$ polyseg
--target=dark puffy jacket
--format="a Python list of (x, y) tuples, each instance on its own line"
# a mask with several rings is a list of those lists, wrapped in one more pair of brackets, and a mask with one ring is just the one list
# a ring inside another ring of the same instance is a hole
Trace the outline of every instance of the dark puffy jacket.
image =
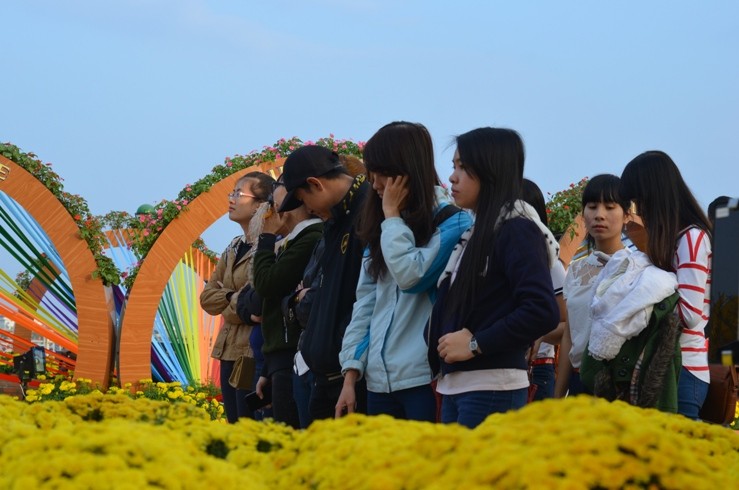
[(370, 188), (363, 175), (355, 178), (353, 185), (343, 200), (332, 209), (332, 217), (325, 223), (323, 236), (324, 250), (320, 262), (320, 273), (316, 282), (318, 287), (315, 293), (307, 325), (301, 340), (300, 350), (307, 364), (315, 374), (327, 376), (340, 374), (341, 369), (338, 356), (341, 349), (344, 332), (350, 320), (355, 299), (355, 292), (361, 266), (364, 246), (356, 234), (357, 219), (361, 213), (362, 204)]

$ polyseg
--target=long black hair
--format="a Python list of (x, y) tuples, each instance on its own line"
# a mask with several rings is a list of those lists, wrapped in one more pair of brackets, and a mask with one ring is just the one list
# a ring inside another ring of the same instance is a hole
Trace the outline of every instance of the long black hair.
[(548, 219), (547, 217), (545, 200), (542, 192), (538, 185), (529, 179), (524, 178), (522, 184), (522, 199), (533, 207), (539, 217), (540, 221), (546, 226), (548, 226)]
[(478, 199), (474, 209), (475, 217), (474, 231), (467, 245), (459, 267), (457, 278), (448, 294), (449, 301), (445, 310), (448, 317), (455, 316), (463, 322), (473, 307), (477, 292), (481, 286), (483, 279), (482, 271), (486, 270), (489, 259), (493, 254), (496, 240), (496, 223), (499, 216), (512, 210), (515, 201), (521, 198), (524, 166), (524, 146), (520, 135), (512, 129), (484, 127), (472, 130), (456, 137), (457, 151), (465, 172), (480, 183)]
[[(365, 144), (363, 158), (368, 174), (378, 174), (389, 177), (408, 176), (408, 196), (405, 202), (405, 208), (401, 210), (401, 216), (413, 233), (417, 247), (424, 245), (429, 241), (435, 230), (433, 222), (434, 209), (436, 205), (435, 188), (440, 182), (434, 165), (433, 144), (428, 130), (421, 124), (401, 121), (388, 124), (379, 129)], [(370, 192), (366, 198), (358, 231), (361, 240), (367, 243), (372, 261), (368, 271), (375, 280), (383, 276), (387, 269), (380, 245), (381, 229), (380, 225), (384, 218), (381, 199), (376, 192)]]
[(636, 212), (641, 218), (648, 235), (647, 246), (647, 254), (655, 265), (667, 271), (673, 271), (672, 262), (680, 232), (684, 229), (693, 226), (703, 229), (710, 234), (712, 227), (708, 219), (683, 179), (677, 166), (667, 154), (661, 151), (648, 151), (639, 155), (627, 164), (621, 176), (619, 192), (622, 198), (636, 203)]

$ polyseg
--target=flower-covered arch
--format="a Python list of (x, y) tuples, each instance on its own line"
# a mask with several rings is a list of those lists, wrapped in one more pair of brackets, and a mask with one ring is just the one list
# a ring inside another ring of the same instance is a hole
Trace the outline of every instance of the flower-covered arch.
[(180, 260), (184, 252), (203, 232), (224, 214), (224, 196), (230, 191), (241, 176), (251, 171), (260, 171), (278, 176), (285, 159), (280, 159), (241, 170), (212, 185), (208, 191), (202, 193), (187, 205), (187, 215), (181, 219), (174, 219), (163, 230), (150, 249), (137, 274), (135, 282), (129, 291), (126, 308), (121, 321), (121, 334), (119, 350), (119, 368), (121, 383), (134, 383), (151, 377), (151, 342), (154, 320), (159, 303), (171, 272)]
[[(79, 330), (77, 345), (71, 343), (65, 346), (77, 351), (77, 362), (75, 376), (92, 379), (107, 386), (112, 366), (112, 357), (113, 325), (108, 309), (102, 280), (95, 277), (98, 265), (88, 243), (81, 237), (78, 225), (56, 196), (32, 174), (16, 163), (0, 155), (0, 190), (18, 202), (35, 219), (48, 235), (54, 244), (66, 267), (74, 293), (78, 323), (86, 327)], [(35, 327), (33, 319), (29, 317), (27, 326), (21, 318), (22, 326)]]

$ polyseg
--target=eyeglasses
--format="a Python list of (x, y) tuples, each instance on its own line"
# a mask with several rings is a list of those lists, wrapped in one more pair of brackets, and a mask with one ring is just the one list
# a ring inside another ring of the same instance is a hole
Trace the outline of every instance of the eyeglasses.
[(232, 192), (228, 194), (228, 195), (229, 200), (235, 200), (241, 197), (250, 197), (256, 199), (258, 198), (252, 194), (248, 194), (240, 191), (238, 192)]

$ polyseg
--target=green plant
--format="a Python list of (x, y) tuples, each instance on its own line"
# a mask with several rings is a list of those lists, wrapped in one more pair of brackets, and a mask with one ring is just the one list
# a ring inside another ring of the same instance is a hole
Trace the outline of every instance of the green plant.
[(576, 233), (575, 228), (576, 225), (575, 220), (578, 215), (582, 213), (582, 192), (588, 181), (588, 177), (585, 177), (577, 183), (571, 183), (567, 189), (553, 193), (555, 194), (547, 193), (550, 197), (546, 204), (546, 209), (548, 221), (548, 225), (553, 234), (558, 238), (564, 234), (569, 229), (570, 238), (574, 238)]
[(15, 293), (16, 297), (20, 297), (21, 293), (28, 290), (33, 279), (31, 275), (28, 270), (23, 270), (17, 274), (15, 278), (15, 282), (19, 289)]

